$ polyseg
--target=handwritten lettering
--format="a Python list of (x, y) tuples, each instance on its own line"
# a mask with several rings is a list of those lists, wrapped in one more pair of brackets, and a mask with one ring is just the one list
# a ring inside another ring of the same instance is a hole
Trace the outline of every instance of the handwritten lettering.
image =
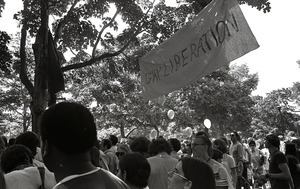
[(154, 82), (158, 82), (164, 77), (168, 77), (177, 72), (181, 69), (197, 59), (201, 58), (201, 55), (210, 53), (213, 50), (223, 44), (226, 39), (232, 37), (234, 34), (234, 32), (240, 32), (239, 27), (234, 15), (235, 14), (231, 14), (229, 18), (225, 20), (221, 20), (215, 23), (215, 26), (209, 28), (203, 33), (199, 35), (198, 43), (192, 43), (187, 47), (180, 51), (171, 58), (169, 59), (169, 63), (165, 63), (161, 66), (150, 71), (145, 73), (146, 79), (146, 83), (149, 84)]

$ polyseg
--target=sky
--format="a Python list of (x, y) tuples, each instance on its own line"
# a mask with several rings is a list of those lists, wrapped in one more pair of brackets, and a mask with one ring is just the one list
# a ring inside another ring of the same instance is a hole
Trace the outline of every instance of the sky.
[[(300, 82), (300, 68), (296, 61), (300, 59), (300, 13), (299, 9), (300, 5), (300, 0), (290, 0), (286, 1), (270, 0), (271, 6), (271, 10), (268, 14), (246, 5), (242, 5), (241, 7), (248, 23), (260, 46), (259, 48), (232, 62), (238, 64), (247, 64), (251, 73), (258, 73), (259, 79), (258, 88), (251, 94), (264, 96), (273, 90), (289, 87), (292, 87), (294, 82)], [(0, 19), (0, 29), (6, 31), (11, 34), (21, 30), (17, 27), (17, 22), (12, 19), (14, 13), (22, 9), (22, 0), (6, 0), (6, 6), (1, 18)], [(168, 2), (175, 1), (177, 0), (168, 0)]]

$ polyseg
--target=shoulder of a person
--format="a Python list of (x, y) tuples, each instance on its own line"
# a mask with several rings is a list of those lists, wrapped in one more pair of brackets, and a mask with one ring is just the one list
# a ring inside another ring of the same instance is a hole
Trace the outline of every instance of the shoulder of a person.
[(104, 152), (106, 156), (112, 156), (116, 154), (111, 150), (109, 150), (111, 149), (107, 150)]
[(101, 175), (98, 177), (104, 180), (103, 181), (107, 182), (104, 184), (108, 186), (111, 188), (122, 189), (122, 188), (127, 189), (127, 188), (130, 189), (129, 188), (122, 180), (112, 173), (111, 172), (101, 168), (96, 172)]
[(234, 159), (231, 155), (227, 154), (224, 156), (226, 157), (225, 160), (231, 163), (233, 162), (234, 164)]
[(280, 156), (284, 156), (285, 157), (284, 153), (279, 150), (278, 150), (274, 152), (273, 155)]
[(222, 173), (226, 174), (227, 173), (226, 169), (223, 164), (220, 163), (212, 159), (209, 161), (210, 162), (208, 163), (212, 165), (214, 170), (216, 170), (220, 173)]
[(5, 174), (5, 176), (18, 175), (30, 175), (28, 176), (32, 175), (35, 176), (35, 174), (39, 174), (39, 172), (37, 168), (38, 167), (32, 166), (31, 167), (27, 167), (21, 170), (16, 170), (9, 173)]
[(7, 188), (12, 188), (12, 186), (16, 188), (17, 188), (20, 186), (22, 188), (30, 188), (30, 186), (40, 186), (41, 182), (41, 181), (37, 167), (27, 167), (27, 168), (20, 170), (13, 171), (4, 175), (7, 187), (8, 185), (9, 187)]

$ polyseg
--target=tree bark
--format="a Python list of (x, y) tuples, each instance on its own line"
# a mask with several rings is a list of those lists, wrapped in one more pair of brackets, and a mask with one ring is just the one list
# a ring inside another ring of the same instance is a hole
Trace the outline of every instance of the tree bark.
[(39, 129), (38, 125), (42, 114), (45, 110), (47, 106), (48, 93), (47, 92), (47, 72), (48, 50), (48, 24), (49, 20), (48, 5), (48, 0), (41, 0), (41, 24), (37, 34), (36, 40), (33, 45), (33, 49), (35, 58), (35, 71), (34, 86), (33, 99), (30, 107), (32, 115), (32, 131), (38, 133), (39, 133)]

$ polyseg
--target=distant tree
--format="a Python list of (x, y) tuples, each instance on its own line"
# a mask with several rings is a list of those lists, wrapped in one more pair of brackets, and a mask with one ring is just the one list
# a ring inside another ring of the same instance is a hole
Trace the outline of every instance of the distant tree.
[(205, 77), (194, 84), (184, 89), (183, 90), (183, 94), (187, 96), (190, 108), (194, 109), (199, 123), (203, 123), (204, 119), (210, 119), (212, 123), (211, 129), (220, 135), (233, 130), (246, 131), (250, 126), (252, 119), (254, 102), (251, 97), (251, 92), (257, 88), (258, 78), (257, 74), (249, 74), (249, 70), (246, 65), (236, 66), (238, 65), (233, 65), (230, 70), (229, 67), (220, 69)]
[(294, 102), (292, 94), (290, 88), (283, 88), (278, 90), (274, 90), (268, 94), (265, 98), (260, 97), (255, 99), (257, 103), (255, 107), (256, 112), (254, 121), (252, 123), (250, 131), (256, 133), (260, 131), (266, 134), (274, 129), (283, 136), (287, 131), (298, 131), (295, 124), (299, 119), (300, 117), (295, 110), (297, 109), (297, 105)]
[(10, 53), (7, 45), (11, 39), (9, 35), (6, 32), (0, 31), (0, 69), (2, 72), (2, 74), (10, 74), (10, 70), (12, 55)]
[[(20, 34), (18, 33), (13, 38), (10, 42), (11, 51), (9, 51), (10, 55), (13, 55), (11, 59), (11, 63), (9, 69), (10, 70), (9, 74), (4, 74), (6, 73), (0, 71), (2, 73), (0, 83), (1, 88), (0, 89), (0, 99), (1, 109), (4, 113), (5, 111), (6, 131), (10, 130), (14, 130), (16, 134), (27, 131), (31, 125), (31, 117), (29, 108), (30, 104), (30, 97), (27, 91), (18, 76), (20, 72), (20, 55), (18, 50), (19, 44)], [(33, 60), (33, 55), (29, 48), (27, 48), (27, 61)], [(34, 69), (30, 68), (28, 69), (32, 74)], [(12, 129), (12, 126), (16, 128)]]

